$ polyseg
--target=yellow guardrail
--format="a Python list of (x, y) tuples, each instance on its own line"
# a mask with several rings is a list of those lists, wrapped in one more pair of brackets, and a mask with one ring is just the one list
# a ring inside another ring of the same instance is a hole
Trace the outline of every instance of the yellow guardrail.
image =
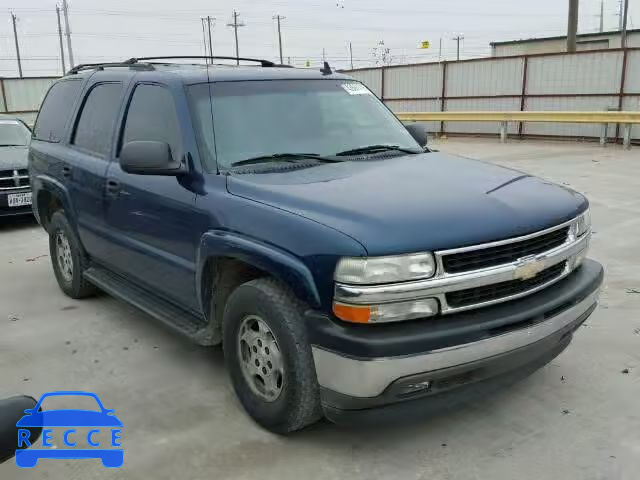
[(401, 121), (447, 121), (500, 122), (500, 137), (502, 142), (506, 142), (508, 122), (541, 122), (564, 123), (594, 123), (603, 125), (602, 134), (600, 140), (603, 146), (606, 140), (606, 129), (608, 124), (620, 124), (624, 126), (623, 141), (624, 148), (630, 148), (631, 140), (631, 128), (633, 124), (640, 124), (640, 111), (613, 111), (609, 112), (587, 111), (447, 111), (443, 112), (404, 112), (396, 114)]

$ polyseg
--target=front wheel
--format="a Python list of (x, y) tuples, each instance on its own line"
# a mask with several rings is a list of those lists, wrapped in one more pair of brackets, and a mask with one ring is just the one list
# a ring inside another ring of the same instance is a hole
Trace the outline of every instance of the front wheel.
[(57, 211), (52, 215), (49, 227), (49, 246), (52, 265), (58, 284), (64, 293), (70, 297), (76, 299), (83, 298), (95, 294), (97, 289), (83, 277), (83, 273), (88, 267), (88, 260), (76, 235), (62, 211)]
[(301, 303), (285, 286), (273, 279), (261, 278), (246, 283), (238, 287), (229, 297), (225, 307), (223, 330), (223, 345), (226, 364), (236, 393), (244, 408), (255, 421), (265, 428), (276, 433), (286, 433), (303, 428), (321, 418), (319, 391), (312, 355), (303, 320)]

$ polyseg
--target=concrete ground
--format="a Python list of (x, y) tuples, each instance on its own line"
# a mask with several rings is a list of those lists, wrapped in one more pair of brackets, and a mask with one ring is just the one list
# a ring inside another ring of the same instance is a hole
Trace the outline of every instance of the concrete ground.
[(0, 227), (0, 397), (22, 392), (38, 397), (44, 392), (61, 389), (94, 391), (123, 422), (124, 467), (116, 470), (103, 468), (98, 460), (42, 460), (35, 469), (20, 470), (11, 462), (0, 466), (1, 480), (40, 478), (67, 480), (101, 478), (154, 480), (167, 479), (381, 479), (638, 479), (640, 461), (640, 147), (626, 152), (617, 147), (601, 148), (594, 144), (530, 142), (501, 145), (494, 140), (454, 139), (438, 143), (441, 150), (479, 158), (520, 169), (572, 187), (590, 196), (594, 228), (591, 256), (605, 264), (607, 276), (600, 307), (577, 334), (571, 347), (544, 369), (506, 391), (434, 419), (366, 429), (346, 429), (324, 423), (288, 437), (275, 436), (260, 429), (243, 413), (230, 387), (219, 349), (202, 349), (173, 334), (136, 309), (105, 295), (77, 302), (62, 295), (52, 274), (45, 233), (31, 221), (2, 221)]

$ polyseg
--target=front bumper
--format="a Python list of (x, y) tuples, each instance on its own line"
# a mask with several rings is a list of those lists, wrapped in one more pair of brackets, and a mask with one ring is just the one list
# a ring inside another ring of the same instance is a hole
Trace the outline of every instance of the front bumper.
[(343, 410), (359, 410), (426, 397), (432, 397), (447, 391), (518, 371), (522, 371), (546, 358), (545, 363), (562, 351), (570, 342), (573, 331), (581, 325), (595, 308), (603, 275), (602, 265), (586, 259), (582, 266), (552, 287), (518, 300), (474, 311), (393, 325), (351, 326), (316, 317), (308, 322), (314, 360), (324, 408), (330, 417)]

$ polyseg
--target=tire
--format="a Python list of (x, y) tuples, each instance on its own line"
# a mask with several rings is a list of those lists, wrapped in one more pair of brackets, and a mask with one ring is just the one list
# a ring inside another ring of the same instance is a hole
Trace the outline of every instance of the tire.
[(75, 233), (71, 227), (63, 211), (57, 211), (52, 215), (48, 229), (49, 235), (49, 248), (52, 265), (58, 285), (67, 296), (76, 299), (84, 298), (93, 295), (97, 292), (97, 288), (86, 280), (83, 275), (89, 265), (89, 261)]
[[(304, 306), (282, 283), (270, 278), (259, 278), (241, 285), (235, 289), (226, 302), (223, 324), (223, 347), (226, 365), (235, 391), (246, 412), (259, 424), (266, 429), (275, 433), (282, 434), (301, 429), (319, 420), (322, 416), (316, 373), (302, 315)], [(250, 376), (255, 361), (261, 361), (257, 375)], [(262, 327), (254, 328), (259, 320), (263, 323)], [(266, 338), (274, 341), (258, 343)], [(264, 327), (271, 333), (264, 336)], [(277, 372), (281, 367), (282, 375)], [(245, 360), (248, 355), (251, 361)]]

